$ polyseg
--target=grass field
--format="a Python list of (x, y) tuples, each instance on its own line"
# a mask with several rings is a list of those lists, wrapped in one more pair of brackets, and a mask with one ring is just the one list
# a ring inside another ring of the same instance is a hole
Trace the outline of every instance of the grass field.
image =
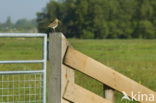
[[(117, 71), (127, 76), (141, 84), (155, 91), (156, 91), (156, 80), (155, 82), (156, 76), (156, 40), (140, 40), (142, 39), (136, 40), (87, 40), (69, 39), (69, 40), (74, 48), (91, 57), (95, 59)], [(42, 44), (41, 39), (34, 38), (32, 39), (26, 39), (20, 38), (16, 39), (10, 38), (1, 38), (0, 41), (0, 60), (5, 60), (12, 59), (16, 60), (21, 59), (41, 59), (42, 55)], [(76, 83), (92, 91), (101, 96), (103, 96), (103, 85), (99, 82), (77, 71), (76, 74)], [(0, 66), (0, 70), (17, 70), (21, 69), (25, 70), (32, 69), (39, 69), (41, 68), (41, 64), (31, 64), (25, 65), (27, 64), (22, 64), (18, 65), (14, 64), (10, 65), (2, 64)], [(116, 97), (116, 103), (121, 103), (120, 99), (122, 95), (117, 92), (115, 93)]]

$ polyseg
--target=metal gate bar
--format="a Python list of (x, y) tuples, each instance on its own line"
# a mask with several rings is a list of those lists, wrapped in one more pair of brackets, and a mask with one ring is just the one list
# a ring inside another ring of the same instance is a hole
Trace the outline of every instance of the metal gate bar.
[[(42, 75), (42, 79), (40, 79), (41, 82), (42, 80), (42, 86), (40, 86), (40, 90), (42, 88), (42, 103), (46, 103), (46, 73), (47, 63), (46, 65), (47, 61), (47, 34), (41, 33), (0, 33), (0, 37), (27, 37), (25, 38), (30, 37), (42, 37), (43, 39), (43, 56), (42, 60), (16, 60), (4, 61), (0, 61), (0, 64), (13, 64), (17, 63), (15, 64), (24, 63), (42, 63), (43, 65), (43, 66), (42, 70), (22, 71), (0, 71), (0, 75), (2, 76), (0, 82), (2, 84), (2, 88), (0, 88), (0, 89), (2, 92), (2, 100), (4, 96), (8, 97), (9, 100), (9, 95), (3, 95), (3, 88), (4, 89), (6, 88), (4, 87), (3, 86), (6, 81), (4, 79), (5, 76), (7, 76), (7, 74), (11, 76), (15, 77), (15, 74), (17, 77), (17, 73), (19, 75), (23, 75), (25, 78), (25, 75), (28, 75), (35, 74), (35, 76), (39, 74), (40, 74), (41, 77), (41, 74), (40, 73), (44, 74)], [(36, 100), (34, 101), (30, 101), (30, 95), (32, 94), (28, 94), (29, 96), (29, 100), (26, 100), (25, 95), (24, 93), (24, 98), (25, 101), (17, 101), (20, 103), (21, 102), (28, 103), (32, 102), (41, 103), (41, 101)], [(7, 80), (8, 85), (12, 82), (12, 83), (16, 83), (15, 82), (14, 78), (12, 81)], [(35, 80), (27, 80), (29, 83), (30, 86), (30, 82), (33, 81), (36, 83), (39, 80), (34, 79)], [(1, 102), (0, 100), (0, 103), (11, 103), (8, 99), (8, 102)], [(24, 78), (24, 85), (26, 81)], [(30, 89), (32, 88), (28, 86), (28, 88)], [(14, 100), (12, 100), (12, 103), (14, 103)], [(8, 75), (7, 79), (10, 77)], [(24, 91), (25, 89), (26, 87), (24, 87)], [(37, 88), (36, 87), (32, 87), (33, 88)], [(9, 92), (9, 88), (7, 88), (8, 90)], [(20, 96), (19, 94), (16, 96)], [(11, 96), (15, 96), (17, 95), (13, 95)], [(19, 79), (18, 82), (20, 81)], [(21, 88), (20, 86), (19, 88)], [(30, 92), (30, 90), (28, 91)], [(13, 89), (14, 91), (14, 88)]]
[(22, 63), (20, 64), (27, 63), (44, 63), (44, 60), (22, 60), (18, 61), (16, 60), (14, 61), (0, 61), (0, 64), (13, 64)]

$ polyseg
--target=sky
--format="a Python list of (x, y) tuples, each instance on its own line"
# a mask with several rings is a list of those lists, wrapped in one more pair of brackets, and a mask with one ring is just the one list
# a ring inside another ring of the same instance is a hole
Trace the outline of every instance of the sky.
[(5, 22), (7, 17), (10, 16), (12, 21), (15, 22), (19, 19), (24, 18), (28, 19), (32, 19), (36, 17), (36, 13), (40, 11), (45, 7), (46, 7), (46, 4), (50, 1), (48, 0), (0, 0), (0, 22)]

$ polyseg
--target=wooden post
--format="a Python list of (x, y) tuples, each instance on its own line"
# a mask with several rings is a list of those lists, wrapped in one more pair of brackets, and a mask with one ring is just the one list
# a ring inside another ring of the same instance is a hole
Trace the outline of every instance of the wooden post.
[(50, 56), (49, 60), (50, 64), (49, 75), (49, 79), (48, 96), (48, 103), (69, 103), (69, 102), (63, 99), (63, 94), (65, 87), (67, 83), (67, 81), (74, 82), (74, 71), (68, 67), (64, 65), (63, 64), (63, 59), (66, 52), (67, 48), (69, 45), (66, 39), (62, 33), (52, 33), (51, 35), (50, 33), (49, 44)]
[(114, 92), (115, 91), (111, 88), (105, 85), (103, 85), (104, 91), (104, 98), (111, 101), (113, 103), (115, 103)]

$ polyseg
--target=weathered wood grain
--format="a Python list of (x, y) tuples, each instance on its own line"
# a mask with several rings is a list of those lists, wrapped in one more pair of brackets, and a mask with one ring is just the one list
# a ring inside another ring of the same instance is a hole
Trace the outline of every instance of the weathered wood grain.
[(111, 103), (110, 101), (103, 98), (85, 89), (73, 83), (69, 82), (67, 85), (66, 89), (65, 89), (63, 97), (68, 100), (74, 103)]
[(48, 95), (48, 103), (70, 103), (62, 98), (62, 97), (64, 89), (68, 80), (72, 81), (73, 83), (74, 81), (74, 71), (68, 67), (64, 65), (63, 66), (63, 61), (64, 55), (66, 51), (68, 46), (68, 42), (65, 37), (64, 37), (62, 33), (54, 33), (50, 34), (50, 48), (49, 46), (50, 52), (49, 51), (50, 55), (50, 62), (49, 60), (50, 64), (49, 75), (48, 79), (49, 78)]
[[(125, 91), (126, 92), (128, 96), (132, 97), (132, 90), (134, 94), (138, 94), (139, 93), (144, 94), (148, 94), (146, 95), (153, 94), (156, 98), (155, 92), (145, 87), (131, 79), (119, 73), (112, 69), (97, 61), (77, 51), (72, 48), (68, 48), (68, 50), (65, 57), (64, 62), (64, 64), (68, 65), (68, 66), (80, 71), (96, 79), (101, 82), (118, 91), (121, 92)], [(142, 103), (147, 103), (144, 101), (142, 101)], [(155, 103), (156, 103), (156, 100), (155, 102), (152, 103)], [(149, 102), (151, 103), (153, 102)]]

